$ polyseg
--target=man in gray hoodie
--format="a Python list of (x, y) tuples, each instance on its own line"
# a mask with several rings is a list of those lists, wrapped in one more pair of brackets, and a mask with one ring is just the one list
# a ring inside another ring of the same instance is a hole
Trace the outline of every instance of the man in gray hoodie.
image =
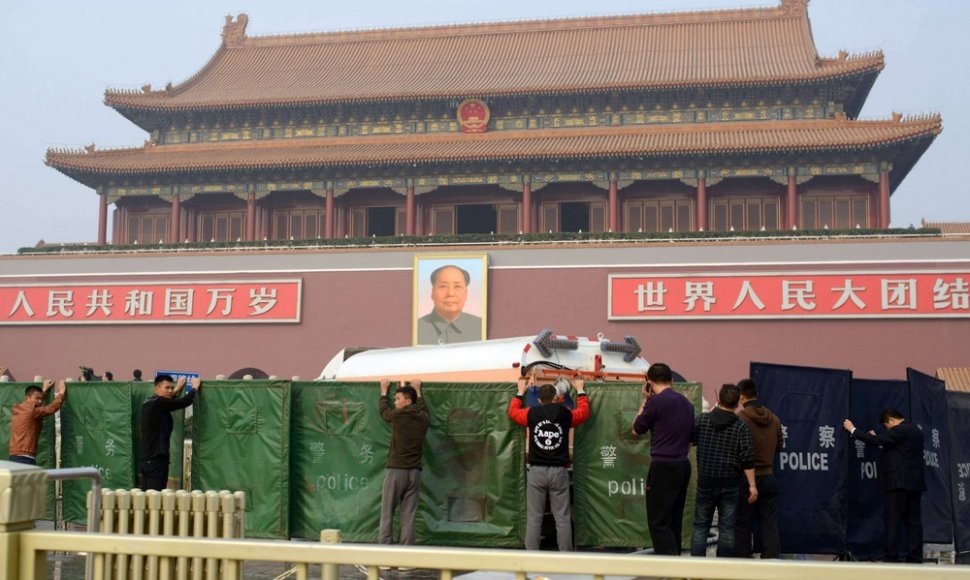
[(780, 540), (777, 511), (778, 487), (773, 471), (774, 458), (784, 446), (783, 431), (779, 418), (758, 401), (758, 392), (755, 382), (750, 379), (742, 379), (738, 384), (742, 409), (738, 416), (748, 427), (753, 437), (755, 478), (759, 501), (753, 504), (747, 502), (747, 482), (743, 479), (739, 484), (741, 488), (735, 534), (736, 545), (735, 557), (750, 558), (752, 553), (752, 519), (756, 516), (761, 528), (761, 559), (776, 559), (780, 557)]

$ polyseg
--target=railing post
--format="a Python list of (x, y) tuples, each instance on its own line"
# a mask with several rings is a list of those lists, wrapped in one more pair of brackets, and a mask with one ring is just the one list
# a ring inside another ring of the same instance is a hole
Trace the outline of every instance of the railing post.
[(32, 562), (23, 562), (19, 561), (20, 533), (35, 528), (35, 520), (44, 518), (46, 510), (47, 488), (47, 476), (45, 470), (37, 467), (0, 460), (0, 578), (29, 578), (20, 572), (33, 573), (33, 578), (40, 579), (47, 577), (46, 562), (46, 552), (36, 552)]
[[(339, 530), (333, 529), (326, 529), (321, 531), (320, 536), (320, 542), (324, 544), (337, 544), (341, 543), (341, 534)], [(339, 565), (332, 563), (322, 563), (322, 580), (339, 580)]]

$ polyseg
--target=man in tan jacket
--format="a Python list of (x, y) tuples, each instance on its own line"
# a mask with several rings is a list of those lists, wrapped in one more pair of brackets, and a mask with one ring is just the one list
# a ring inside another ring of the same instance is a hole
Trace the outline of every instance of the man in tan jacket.
[(43, 401), (46, 394), (55, 383), (51, 380), (45, 380), (42, 388), (35, 385), (28, 386), (25, 390), (25, 397), (22, 402), (12, 407), (11, 426), (11, 433), (9, 447), (9, 461), (32, 465), (36, 465), (36, 458), (39, 436), (44, 418), (57, 412), (63, 403), (66, 393), (66, 385), (64, 381), (58, 381), (54, 400), (48, 405), (44, 406)]

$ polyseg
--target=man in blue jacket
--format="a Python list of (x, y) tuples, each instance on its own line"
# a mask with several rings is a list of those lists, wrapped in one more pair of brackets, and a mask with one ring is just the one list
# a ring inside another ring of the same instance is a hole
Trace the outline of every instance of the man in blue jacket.
[(874, 431), (864, 432), (847, 419), (842, 424), (852, 437), (871, 445), (882, 446), (878, 469), (878, 479), (884, 495), (885, 551), (884, 560), (888, 562), (898, 561), (901, 522), (905, 526), (908, 542), (906, 562), (922, 564), (923, 546), (923, 536), (921, 520), (921, 495), (926, 488), (924, 472), (924, 436), (920, 428), (904, 418), (900, 412), (892, 407), (882, 411), (879, 421), (886, 429), (878, 434)]

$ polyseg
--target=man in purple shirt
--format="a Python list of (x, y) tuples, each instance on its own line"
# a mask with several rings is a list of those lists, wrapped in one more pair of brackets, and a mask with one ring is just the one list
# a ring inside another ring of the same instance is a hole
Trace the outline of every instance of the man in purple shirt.
[(643, 394), (644, 404), (633, 424), (633, 433), (638, 436), (651, 432), (651, 460), (646, 487), (647, 522), (655, 553), (662, 555), (680, 555), (681, 546), (683, 514), (691, 472), (688, 456), (689, 445), (694, 423), (694, 410), (687, 398), (672, 389), (672, 373), (670, 367), (663, 363), (654, 363), (647, 371)]

